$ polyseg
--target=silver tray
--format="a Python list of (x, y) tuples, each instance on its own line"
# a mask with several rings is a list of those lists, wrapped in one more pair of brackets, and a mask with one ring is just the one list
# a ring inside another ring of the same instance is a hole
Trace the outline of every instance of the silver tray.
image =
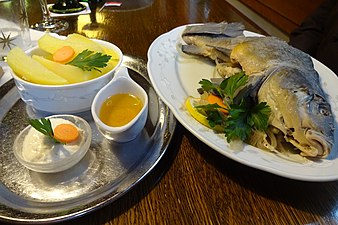
[(0, 87), (0, 221), (24, 223), (46, 223), (63, 221), (80, 216), (97, 209), (116, 200), (138, 183), (154, 168), (166, 151), (176, 127), (176, 121), (173, 115), (156, 94), (148, 78), (146, 64), (143, 60), (126, 56), (123, 63), (129, 70), (131, 77), (145, 89), (149, 97), (149, 110), (147, 123), (140, 136), (135, 140), (128, 143), (120, 144), (107, 141), (97, 130), (89, 112), (78, 114), (89, 122), (93, 131), (92, 143), (86, 156), (74, 167), (66, 171), (52, 174), (44, 174), (31, 171), (22, 166), (16, 159), (11, 148), (15, 138), (22, 129), (28, 125), (27, 119), (43, 117), (51, 114), (43, 112), (38, 112), (26, 105), (20, 98), (13, 81), (9, 81)]

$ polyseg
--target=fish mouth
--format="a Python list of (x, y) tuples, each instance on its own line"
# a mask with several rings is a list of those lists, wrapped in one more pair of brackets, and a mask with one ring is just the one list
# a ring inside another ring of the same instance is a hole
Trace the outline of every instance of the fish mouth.
[(307, 157), (316, 157), (323, 158), (327, 157), (333, 145), (330, 141), (328, 141), (325, 135), (319, 132), (315, 131), (311, 129), (307, 129), (304, 133), (305, 138), (307, 142), (308, 143), (301, 143), (292, 137), (291, 138), (289, 137), (285, 139), (301, 151), (300, 155)]
[(298, 134), (302, 133), (301, 137), (296, 138), (293, 134), (286, 134), (276, 127), (270, 125), (267, 132), (255, 131), (248, 141), (248, 143), (261, 149), (267, 150), (276, 153), (281, 156), (293, 161), (300, 162), (305, 162), (303, 158), (311, 159), (322, 158), (326, 158), (330, 152), (332, 148), (333, 144), (325, 135), (319, 132), (313, 130), (308, 128)]
[(325, 157), (329, 154), (330, 150), (331, 149), (333, 144), (326, 140), (327, 139), (326, 136), (319, 132), (318, 132), (311, 130), (307, 130), (305, 134), (306, 137), (309, 141), (312, 147), (312, 148), (316, 148), (317, 152), (317, 155), (324, 157)]

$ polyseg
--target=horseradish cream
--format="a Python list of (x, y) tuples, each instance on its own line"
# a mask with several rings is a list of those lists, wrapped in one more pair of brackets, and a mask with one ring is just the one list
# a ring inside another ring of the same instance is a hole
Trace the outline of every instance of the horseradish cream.
[(32, 127), (24, 138), (22, 145), (22, 158), (28, 162), (41, 163), (50, 163), (58, 161), (70, 156), (80, 149), (80, 147), (85, 143), (84, 135), (84, 131), (78, 127), (73, 123), (65, 119), (59, 118), (52, 118), (50, 119), (53, 129), (60, 124), (71, 124), (77, 128), (79, 132), (79, 138), (75, 141), (67, 144), (57, 143), (47, 136), (41, 133)]

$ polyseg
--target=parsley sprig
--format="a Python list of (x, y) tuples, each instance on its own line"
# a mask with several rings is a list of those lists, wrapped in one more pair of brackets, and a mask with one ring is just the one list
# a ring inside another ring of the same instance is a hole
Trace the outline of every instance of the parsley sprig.
[(67, 64), (75, 66), (80, 68), (84, 71), (88, 71), (95, 70), (102, 72), (97, 68), (103, 68), (107, 66), (107, 62), (111, 59), (111, 55), (106, 55), (99, 52), (94, 52), (87, 49), (80, 53), (71, 61), (67, 63)]
[(55, 143), (61, 143), (60, 141), (54, 138), (54, 134), (50, 120), (45, 118), (41, 118), (40, 120), (38, 119), (29, 119), (28, 121), (30, 125), (38, 131), (52, 139)]
[(231, 141), (235, 139), (239, 139), (244, 141), (250, 136), (254, 129), (263, 131), (267, 129), (269, 116), (271, 111), (270, 107), (264, 102), (256, 104), (251, 100), (243, 98), (239, 101), (239, 105), (234, 103), (234, 99), (241, 88), (247, 84), (248, 80), (248, 77), (243, 71), (223, 80), (219, 85), (215, 84), (208, 80), (204, 79), (199, 82), (199, 83), (204, 91), (220, 96), (228, 107), (228, 114), (221, 113), (218, 109), (221, 107), (216, 104), (211, 104), (196, 106), (200, 111), (207, 116), (207, 119), (211, 127), (215, 127), (217, 125), (223, 127), (227, 141)]
[(202, 79), (199, 83), (204, 91), (213, 93), (214, 94), (221, 97), (223, 99), (225, 99), (224, 103), (233, 103), (233, 101), (235, 97), (237, 91), (248, 82), (248, 76), (246, 76), (244, 72), (242, 72), (235, 74), (235, 75), (225, 79), (219, 84), (221, 85), (216, 85), (209, 80), (205, 79)]

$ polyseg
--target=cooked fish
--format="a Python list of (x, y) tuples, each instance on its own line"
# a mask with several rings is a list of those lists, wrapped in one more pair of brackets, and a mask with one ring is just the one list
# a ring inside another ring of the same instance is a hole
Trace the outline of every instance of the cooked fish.
[(249, 139), (249, 143), (260, 148), (280, 152), (291, 152), (302, 156), (318, 158), (324, 158), (328, 156), (333, 146), (334, 140), (334, 120), (330, 105), (325, 94), (320, 85), (319, 75), (314, 68), (311, 57), (307, 54), (289, 45), (285, 42), (275, 37), (245, 37), (243, 33), (244, 27), (237, 23), (213, 23), (186, 27), (181, 36), (186, 44), (182, 46), (182, 51), (188, 54), (197, 55), (208, 57), (216, 62), (216, 68), (219, 74), (224, 77), (230, 76), (239, 69), (243, 70), (249, 77), (249, 83), (241, 92), (252, 97), (259, 102), (266, 102), (271, 108), (271, 115), (269, 119), (269, 129), (265, 133), (256, 131), (253, 136)]

